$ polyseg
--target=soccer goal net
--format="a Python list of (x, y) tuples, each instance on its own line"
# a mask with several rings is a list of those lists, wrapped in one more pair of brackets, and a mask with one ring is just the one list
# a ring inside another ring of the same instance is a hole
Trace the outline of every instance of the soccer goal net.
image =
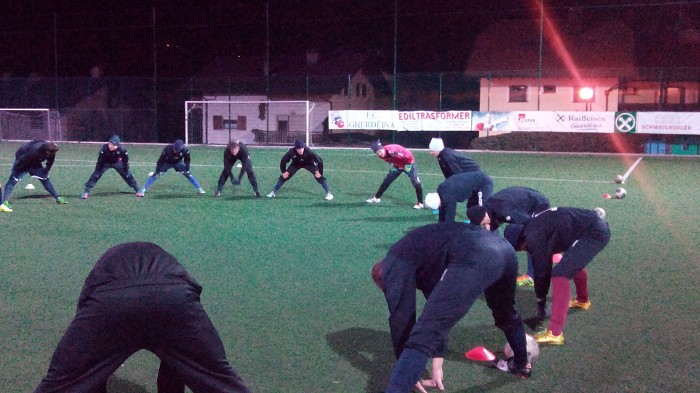
[(238, 140), (247, 144), (270, 145), (287, 145), (299, 139), (312, 146), (322, 134), (328, 114), (328, 107), (324, 110), (312, 101), (247, 101), (203, 100), (203, 101), (185, 101), (185, 142), (195, 144), (213, 144), (224, 145), (231, 141)]
[(59, 112), (44, 108), (0, 108), (0, 140), (27, 140), (38, 139), (56, 141), (61, 141), (62, 137)]

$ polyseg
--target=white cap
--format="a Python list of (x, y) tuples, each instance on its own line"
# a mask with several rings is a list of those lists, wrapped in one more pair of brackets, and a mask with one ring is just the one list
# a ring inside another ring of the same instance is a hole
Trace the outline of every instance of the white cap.
[(430, 143), (429, 145), (429, 149), (430, 151), (441, 152), (444, 148), (444, 144), (442, 139), (440, 138), (432, 138)]
[(436, 193), (430, 193), (425, 196), (424, 202), (427, 207), (433, 210), (435, 210), (439, 209), (440, 205), (440, 198), (438, 194)]

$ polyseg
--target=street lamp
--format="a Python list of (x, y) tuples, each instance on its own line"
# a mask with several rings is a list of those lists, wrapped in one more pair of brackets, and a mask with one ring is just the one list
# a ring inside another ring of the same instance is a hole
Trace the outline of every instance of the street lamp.
[(585, 102), (585, 111), (591, 111), (591, 104), (594, 100), (595, 96), (595, 92), (593, 88), (586, 86), (578, 88), (575, 97), (577, 102)]

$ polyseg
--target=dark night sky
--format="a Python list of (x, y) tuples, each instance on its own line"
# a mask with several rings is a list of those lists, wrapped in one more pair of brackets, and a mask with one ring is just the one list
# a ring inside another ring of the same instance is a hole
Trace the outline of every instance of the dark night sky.
[[(266, 18), (266, 0), (140, 1), (26, 1), (5, 0), (0, 25), (0, 72), (20, 77), (35, 72), (45, 75), (74, 76), (87, 76), (92, 65), (101, 65), (108, 76), (152, 76), (154, 67), (154, 35), (157, 70), (161, 77), (188, 77), (213, 58), (223, 55), (265, 56), (267, 43), (265, 20), (269, 20), (270, 58), (285, 55), (303, 55), (309, 48), (327, 54), (341, 47), (362, 51), (373, 50), (382, 55), (391, 66), (394, 52), (394, 0), (269, 0), (269, 19)], [(398, 5), (397, 66), (399, 72), (430, 71), (461, 71), (475, 36), (494, 19), (536, 19), (540, 0), (395, 0)], [(613, 16), (634, 27), (640, 40), (650, 46), (674, 46), (667, 33), (694, 23), (699, 19), (700, 0), (674, 1), (668, 0), (544, 0), (553, 16), (564, 19), (573, 13), (593, 23), (597, 20)]]

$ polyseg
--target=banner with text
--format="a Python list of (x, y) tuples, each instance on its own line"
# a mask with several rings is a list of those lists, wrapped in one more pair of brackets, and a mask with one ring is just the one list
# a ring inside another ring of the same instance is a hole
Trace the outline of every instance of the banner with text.
[(347, 110), (343, 111), (329, 111), (329, 130), (387, 130), (410, 131), (479, 131), (480, 136), (494, 135), (511, 132), (568, 132), (591, 133), (611, 133), (615, 132), (678, 135), (700, 135), (700, 113), (692, 112), (591, 112), (569, 111), (565, 112), (541, 111), (490, 112), (466, 111), (434, 111)]
[(692, 112), (636, 112), (636, 133), (653, 134), (693, 135), (700, 135), (700, 113)]
[(345, 110), (343, 111), (329, 111), (329, 129), (336, 130), (398, 130), (398, 111), (387, 111), (379, 110), (375, 111), (369, 110)]
[(552, 112), (522, 111), (520, 112), (511, 112), (510, 118), (510, 122), (513, 126), (512, 131), (555, 132), (572, 132), (595, 133), (612, 133), (614, 128), (615, 112)]
[(399, 131), (470, 131), (472, 123), (471, 115), (471, 111), (400, 111), (398, 115), (399, 117)]

